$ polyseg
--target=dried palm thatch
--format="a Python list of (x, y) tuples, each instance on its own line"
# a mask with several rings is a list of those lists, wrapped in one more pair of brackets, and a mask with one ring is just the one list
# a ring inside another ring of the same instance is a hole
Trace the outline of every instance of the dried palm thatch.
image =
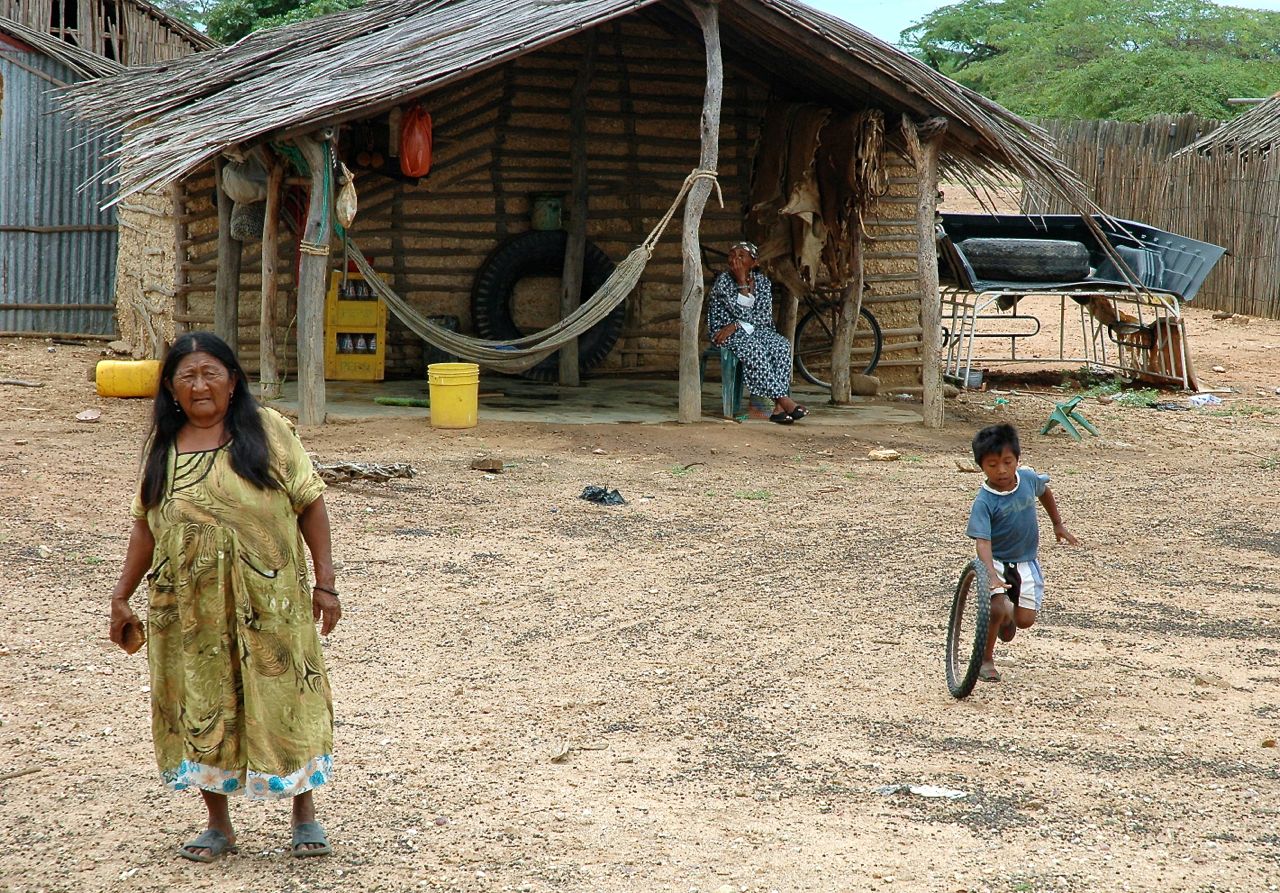
[(89, 78), (108, 77), (116, 75), (126, 70), (123, 65), (56, 38), (47, 33), (33, 29), (13, 19), (0, 16), (0, 33), (14, 38), (66, 66), (78, 74)]
[(1206, 155), (1226, 153), (1244, 155), (1272, 150), (1280, 140), (1280, 91), (1267, 100), (1255, 106), (1245, 113), (1212, 131), (1207, 135), (1178, 152), (1174, 157), (1196, 154)]
[[(78, 116), (110, 127), (122, 137), (118, 182), (122, 195), (167, 184), (191, 172), (226, 148), (268, 137), (277, 139), (342, 121), (363, 118), (586, 29), (638, 11), (678, 24), (692, 22), (681, 0), (381, 0), (362, 8), (253, 34), (231, 46), (70, 89), (67, 100)], [(951, 123), (943, 158), (950, 173), (962, 182), (989, 185), (1014, 174), (1039, 182), (1083, 210), (1093, 209), (1079, 180), (1055, 155), (1045, 132), (859, 29), (790, 0), (723, 0), (720, 7), (730, 57), (774, 71), (788, 82), (806, 84), (844, 107), (871, 104), (925, 118), (944, 115)]]

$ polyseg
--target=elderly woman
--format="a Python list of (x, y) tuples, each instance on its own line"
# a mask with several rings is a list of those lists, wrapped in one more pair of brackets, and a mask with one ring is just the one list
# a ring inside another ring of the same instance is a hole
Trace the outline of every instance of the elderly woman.
[(751, 242), (738, 242), (729, 251), (729, 270), (720, 274), (713, 282), (708, 302), (707, 323), (713, 344), (730, 349), (741, 364), (749, 393), (770, 398), (775, 403), (769, 420), (781, 424), (790, 424), (808, 415), (808, 410), (789, 397), (792, 373), (791, 344), (774, 329), (772, 313), (772, 284), (757, 268), (758, 248)]
[[(253, 400), (241, 367), (228, 345), (215, 335), (199, 332), (181, 336), (165, 356), (138, 493), (132, 505), (133, 524), (123, 569), (111, 599), (110, 637), (125, 647), (139, 621), (127, 602), (145, 574), (149, 591), (147, 629), (154, 748), (162, 781), (171, 789), (199, 788), (208, 812), (207, 829), (177, 850), (183, 858), (206, 863), (238, 850), (227, 803), (229, 793), (264, 799), (292, 799), (292, 855), (317, 857), (332, 852), (323, 829), (316, 821), (312, 790), (328, 781), (332, 768), (332, 712), (329, 683), (315, 623), (328, 635), (342, 617), (332, 565), (329, 521), (322, 493), (325, 488), (288, 420)], [(311, 553), (317, 584), (309, 586), (303, 543)]]

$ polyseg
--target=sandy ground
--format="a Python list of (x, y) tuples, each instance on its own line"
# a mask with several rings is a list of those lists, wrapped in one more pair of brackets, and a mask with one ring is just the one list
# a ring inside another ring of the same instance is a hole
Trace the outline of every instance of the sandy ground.
[[(1077, 443), (1035, 433), (1060, 393), (1035, 384), (1016, 394), (969, 393), (950, 403), (948, 428), (824, 426), (822, 409), (792, 429), (767, 424), (545, 426), (485, 423), (470, 432), (436, 432), (414, 419), (347, 420), (303, 433), (318, 458), (413, 463), (414, 479), (335, 486), (328, 495), (347, 617), (326, 643), (336, 705), (337, 778), (316, 799), (337, 851), (331, 859), (298, 861), (287, 856), (288, 814), (283, 804), (235, 803), (242, 853), (209, 867), (176, 859), (173, 847), (201, 828), (198, 797), (162, 791), (151, 759), (146, 662), (113, 649), (105, 637), (108, 595), (122, 558), (147, 404), (98, 399), (85, 375), (96, 348), (0, 340), (0, 377), (45, 381), (40, 390), (0, 385), (0, 554), (5, 570), (0, 635), (0, 889), (19, 891), (847, 891), (1274, 891), (1280, 872), (1280, 660), (1276, 467), (1280, 466), (1280, 323), (1190, 314), (1197, 359), (1209, 385), (1236, 389), (1219, 409), (1179, 413), (1087, 403), (1102, 436)], [(1042, 549), (1050, 589), (1041, 623), (998, 652), (1006, 680), (954, 702), (943, 684), (943, 631), (954, 578), (972, 548), (962, 532), (978, 477), (956, 469), (975, 427), (1006, 418), (1023, 429), (1025, 460), (1050, 473), (1066, 521), (1085, 545)], [(959, 801), (875, 792), (897, 782), (933, 783), (967, 792)], [(630, 504), (607, 509), (574, 498), (591, 483), (618, 486)], [(488, 477), (467, 467), (477, 454), (502, 457), (506, 473)], [(867, 461), (878, 444), (899, 449), (901, 462)], [(89, 406), (103, 411), (95, 425), (73, 420)]]

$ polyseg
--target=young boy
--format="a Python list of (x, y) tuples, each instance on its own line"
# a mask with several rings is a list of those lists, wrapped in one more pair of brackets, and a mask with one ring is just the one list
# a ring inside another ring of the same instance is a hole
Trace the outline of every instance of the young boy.
[(1019, 464), (1020, 446), (1016, 429), (1010, 424), (985, 427), (976, 434), (972, 443), (974, 457), (986, 477), (972, 507), (966, 533), (976, 541), (977, 556), (986, 565), (993, 590), (990, 625), (979, 679), (993, 683), (1000, 680), (993, 658), (997, 635), (1004, 642), (1012, 641), (1017, 630), (1032, 627), (1042, 603), (1045, 584), (1038, 560), (1039, 532), (1035, 502), (1038, 497), (1051, 521), (1057, 541), (1078, 545), (1078, 539), (1068, 531), (1061, 519), (1047, 477)]

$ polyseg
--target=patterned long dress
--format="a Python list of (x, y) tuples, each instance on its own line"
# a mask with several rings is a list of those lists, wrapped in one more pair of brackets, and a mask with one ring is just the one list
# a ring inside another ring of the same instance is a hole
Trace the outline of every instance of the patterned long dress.
[(231, 467), (227, 448), (182, 454), (171, 451), (164, 496), (158, 505), (144, 512), (139, 491), (132, 508), (134, 518), (145, 518), (156, 541), (149, 583), (148, 656), (151, 679), (152, 729), (156, 758), (163, 782), (174, 791), (193, 786), (222, 794), (243, 793), (252, 798), (275, 799), (295, 796), (327, 782), (332, 769), (332, 712), (329, 682), (312, 613), (307, 566), (297, 515), (326, 489), (289, 422), (271, 409), (259, 410), (268, 440), (272, 468), (285, 490), (261, 490), (239, 477)]
[(708, 300), (707, 317), (708, 332), (712, 336), (723, 327), (735, 322), (742, 324), (724, 343), (737, 357), (743, 368), (748, 393), (773, 399), (788, 395), (791, 389), (792, 359), (790, 343), (774, 329), (772, 310), (772, 288), (770, 280), (754, 269), (751, 273), (755, 301), (747, 307), (739, 299), (736, 279), (728, 272), (723, 272), (714, 280)]

